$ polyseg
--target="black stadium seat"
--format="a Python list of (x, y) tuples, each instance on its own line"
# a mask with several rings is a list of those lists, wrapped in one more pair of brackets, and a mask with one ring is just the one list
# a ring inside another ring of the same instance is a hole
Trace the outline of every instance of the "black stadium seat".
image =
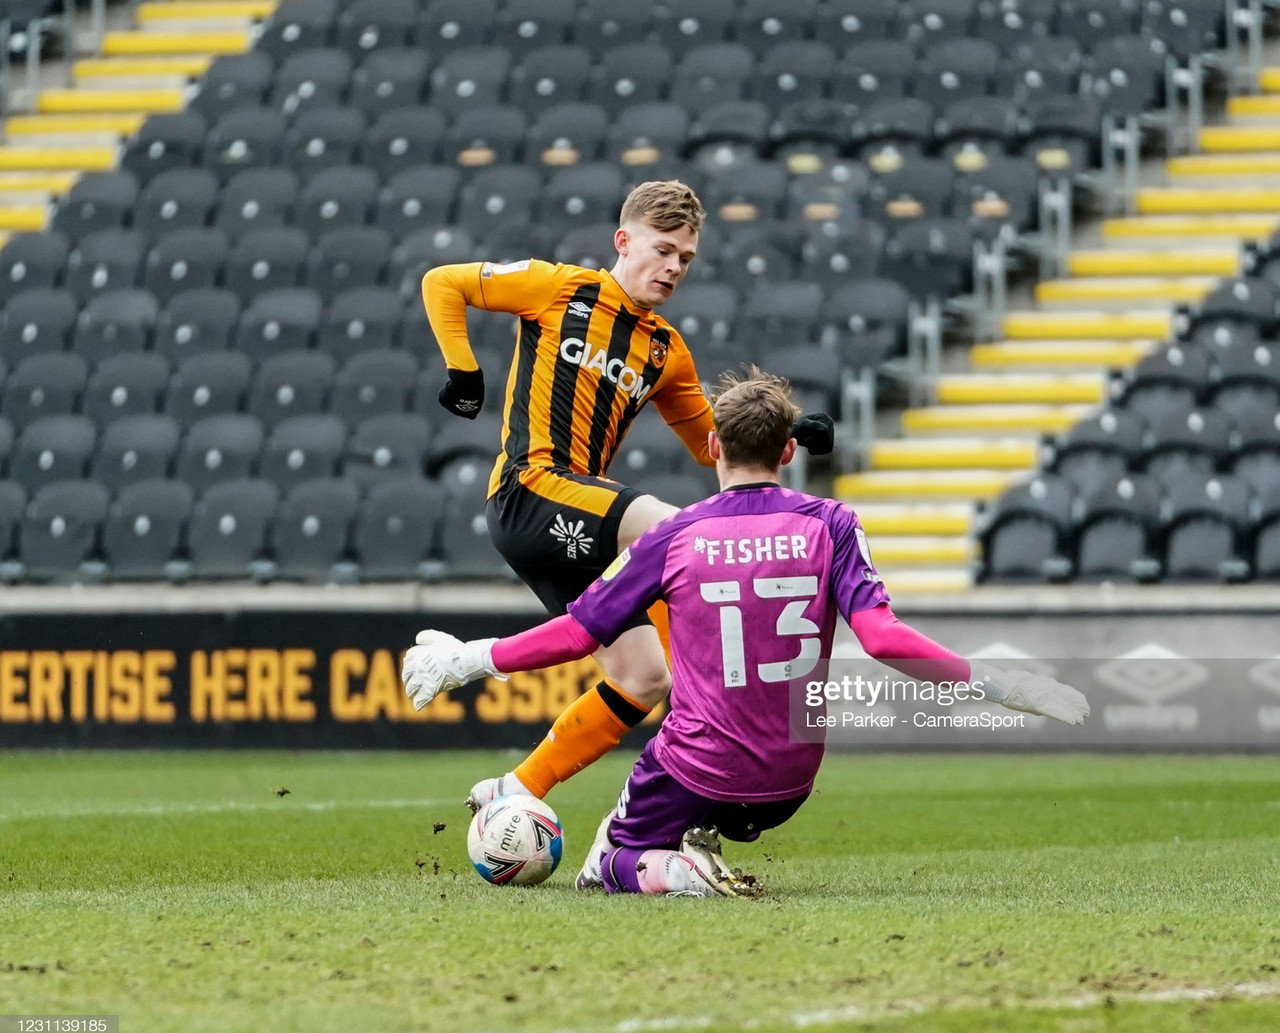
[(177, 361), (165, 395), (163, 410), (186, 425), (209, 416), (238, 411), (248, 390), (253, 364), (249, 356), (236, 352), (212, 350), (188, 355)]
[(63, 235), (53, 230), (39, 233), (13, 233), (0, 249), (0, 305), (7, 305), (10, 300), (24, 290), (39, 288), (54, 288), (58, 284), (70, 251), (70, 244)]
[(88, 381), (89, 365), (84, 356), (58, 351), (30, 355), (16, 364), (5, 380), (0, 398), (0, 412), (18, 428), (34, 420), (47, 416), (70, 414), (75, 410)]
[(67, 290), (48, 287), (32, 287), (9, 297), (0, 320), (0, 356), (11, 365), (31, 356), (65, 348), (76, 320), (78, 308), (77, 299)]
[(156, 412), (164, 395), (171, 372), (170, 364), (165, 357), (154, 352), (131, 351), (109, 356), (97, 363), (85, 387), (80, 404), (81, 412), (101, 425), (121, 416)]
[(93, 364), (121, 353), (141, 350), (148, 348), (159, 310), (159, 305), (155, 297), (147, 291), (136, 289), (126, 289), (99, 294), (88, 302), (81, 311), (72, 337), (71, 348)]
[(345, 422), (329, 414), (297, 415), (284, 420), (271, 431), (264, 445), (259, 464), (259, 475), (276, 484), (283, 492), (306, 480), (335, 476), (345, 447), (348, 433)]
[(346, 559), (350, 543), (351, 530), (358, 510), (360, 491), (353, 482), (342, 478), (323, 478), (305, 481), (290, 489), (277, 508), (270, 532), (270, 542), (280, 577), (308, 581), (329, 581), (336, 564)]
[(120, 417), (102, 428), (91, 463), (90, 475), (115, 492), (127, 485), (151, 478), (164, 478), (171, 474), (182, 431), (181, 426), (170, 414), (147, 413)]
[(147, 181), (139, 194), (132, 213), (132, 226), (152, 240), (179, 229), (202, 228), (209, 222), (216, 203), (218, 192), (218, 180), (209, 170), (197, 168), (183, 168), (164, 171)]
[(289, 417), (320, 413), (327, 407), (337, 365), (331, 356), (312, 349), (294, 349), (263, 359), (255, 370), (246, 403), (246, 411), (261, 421), (269, 430)]
[(97, 482), (81, 480), (62, 480), (42, 486), (32, 492), (32, 498), (19, 526), (17, 555), (26, 579), (39, 582), (73, 581), (80, 575), (82, 564), (90, 560), (98, 548), (101, 527), (107, 516), (110, 500), (109, 490)]
[(396, 47), (376, 50), (353, 72), (349, 102), (352, 106), (362, 110), (368, 119), (372, 120), (387, 112), (419, 104), (423, 97), (431, 64), (430, 55), (417, 47)]
[(175, 458), (175, 476), (201, 494), (217, 483), (249, 477), (254, 473), (265, 435), (262, 422), (250, 414), (230, 413), (205, 418), (190, 425)]
[(265, 554), (268, 531), (279, 501), (279, 491), (272, 483), (247, 477), (220, 482), (208, 488), (194, 506), (187, 532), (188, 552), (194, 575), (205, 578), (250, 578), (254, 566)]
[(188, 107), (214, 122), (224, 114), (242, 108), (253, 108), (262, 105), (274, 75), (274, 62), (266, 53), (251, 51), (243, 54), (228, 55), (216, 57), (201, 79), (198, 89)]
[(1061, 580), (1070, 574), (1071, 566), (1067, 544), (1069, 540), (1076, 491), (1074, 483), (1053, 474), (1038, 474), (1027, 481), (1005, 491), (981, 519), (981, 535), (984, 557), (983, 578), (994, 581), (1032, 581)]
[(52, 228), (74, 242), (94, 231), (124, 227), (139, 194), (139, 179), (134, 173), (127, 171), (114, 172), (88, 172), (82, 175), (67, 193), (59, 199), (52, 216)]
[(408, 477), (373, 486), (361, 502), (353, 532), (354, 547), (362, 580), (403, 580), (416, 576), (424, 578), (438, 573), (435, 556), (438, 525), (448, 512), (444, 491), (437, 485), (418, 477)]
[(102, 528), (102, 549), (110, 579), (160, 579), (166, 576), (169, 565), (179, 558), (194, 500), (192, 488), (181, 481), (154, 479), (133, 483), (122, 489), (111, 504)]

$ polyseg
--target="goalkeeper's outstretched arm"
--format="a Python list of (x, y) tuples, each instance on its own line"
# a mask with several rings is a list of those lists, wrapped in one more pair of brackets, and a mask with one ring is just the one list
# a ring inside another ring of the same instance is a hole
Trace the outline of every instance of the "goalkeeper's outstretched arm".
[(1007, 708), (1050, 717), (1068, 724), (1080, 725), (1091, 711), (1086, 698), (1075, 689), (1048, 677), (1023, 671), (1003, 671), (978, 661), (968, 661), (898, 619), (886, 603), (849, 615), (849, 624), (868, 655), (913, 678), (935, 681), (967, 682), (981, 688), (985, 696)]
[(564, 614), (526, 631), (500, 639), (493, 638), (464, 641), (446, 633), (432, 629), (421, 631), (416, 638), (416, 644), (406, 652), (402, 672), (405, 688), (416, 709), (421, 710), (440, 692), (459, 687), (486, 677), (504, 677), (511, 672), (538, 669), (583, 658), (594, 653), (601, 645), (570, 615)]

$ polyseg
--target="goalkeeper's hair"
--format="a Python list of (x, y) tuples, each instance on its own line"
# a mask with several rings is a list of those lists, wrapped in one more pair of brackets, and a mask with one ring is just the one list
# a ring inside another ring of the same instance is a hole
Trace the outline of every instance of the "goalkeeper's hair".
[(619, 219), (620, 225), (633, 221), (641, 221), (660, 231), (668, 232), (687, 226), (695, 233), (700, 232), (705, 218), (705, 210), (692, 188), (678, 180), (648, 181), (636, 186), (628, 195), (623, 204)]
[(790, 384), (785, 378), (764, 372), (754, 365), (748, 365), (741, 374), (730, 372), (723, 374), (712, 399), (714, 425), (726, 461), (730, 466), (777, 469), (796, 420), (802, 410), (793, 403)]

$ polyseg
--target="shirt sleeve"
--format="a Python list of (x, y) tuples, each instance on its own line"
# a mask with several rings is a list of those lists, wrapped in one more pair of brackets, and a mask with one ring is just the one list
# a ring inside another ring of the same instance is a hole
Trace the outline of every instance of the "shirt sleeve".
[(880, 576), (875, 570), (866, 536), (853, 510), (842, 504), (831, 510), (828, 520), (834, 548), (832, 574), (834, 594), (841, 615), (848, 619), (850, 615), (889, 602), (889, 596)]
[(647, 611), (652, 604), (662, 597), (667, 551), (676, 529), (675, 521), (669, 518), (649, 529), (618, 556), (603, 573), (579, 598), (569, 605), (568, 612), (595, 640), (607, 646), (612, 644), (622, 632), (633, 626), (635, 616)]
[(664, 420), (680, 438), (694, 458), (702, 465), (711, 467), (715, 465), (707, 449), (707, 435), (714, 427), (711, 405), (702, 388), (689, 350), (676, 331), (671, 330), (672, 345), (669, 351), (668, 366), (653, 397), (653, 403)]
[(558, 297), (563, 267), (531, 259), (519, 262), (503, 264), (473, 262), (440, 266), (427, 271), (422, 280), (422, 295), (427, 318), (448, 366), (455, 369), (473, 370), (478, 368), (467, 334), (466, 315), (467, 306), (493, 311), (506, 311), (532, 320)]

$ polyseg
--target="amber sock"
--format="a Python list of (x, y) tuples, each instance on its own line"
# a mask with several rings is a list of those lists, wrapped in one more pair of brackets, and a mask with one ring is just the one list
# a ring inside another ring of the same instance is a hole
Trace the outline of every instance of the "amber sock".
[(551, 788), (591, 764), (617, 745), (626, 730), (643, 720), (649, 710), (603, 679), (597, 686), (582, 695), (565, 709), (554, 723), (549, 733), (525, 760), (513, 770), (516, 776), (535, 796), (544, 797)]

